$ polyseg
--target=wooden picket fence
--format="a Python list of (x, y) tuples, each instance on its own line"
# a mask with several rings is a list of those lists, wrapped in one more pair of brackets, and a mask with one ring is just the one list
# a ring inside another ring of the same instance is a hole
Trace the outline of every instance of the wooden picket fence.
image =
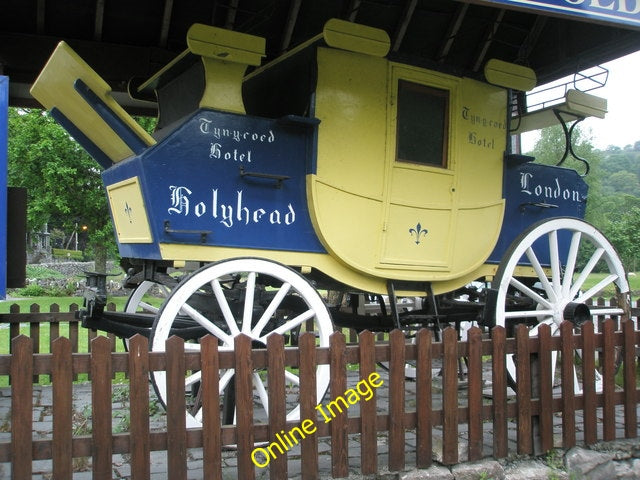
[[(309, 419), (317, 429), (299, 442), (302, 479), (319, 478), (318, 440), (330, 438), (331, 476), (338, 478), (349, 476), (349, 435), (359, 435), (361, 474), (374, 474), (380, 470), (378, 436), (383, 433), (388, 439), (388, 471), (402, 471), (408, 463), (422, 469), (433, 464), (434, 430), (442, 431), (442, 463), (448, 465), (487, 456), (482, 434), (489, 427), (492, 433), (491, 457), (502, 458), (514, 453), (533, 454), (536, 441), (544, 452), (556, 447), (570, 448), (576, 444), (576, 412), (581, 411), (584, 445), (617, 438), (616, 418), (624, 418), (624, 438), (637, 438), (640, 391), (637, 384), (639, 332), (632, 321), (623, 322), (619, 331), (612, 320), (606, 320), (597, 334), (589, 322), (575, 335), (572, 324), (564, 322), (560, 336), (551, 336), (548, 326), (540, 327), (538, 338), (530, 338), (526, 328), (517, 328), (515, 338), (506, 338), (505, 329), (496, 326), (489, 336), (472, 327), (465, 342), (459, 341), (455, 329), (446, 329), (440, 342), (433, 341), (431, 331), (422, 329), (410, 343), (401, 331), (392, 331), (385, 343), (377, 342), (371, 332), (360, 333), (357, 344), (348, 344), (340, 331), (332, 335), (329, 348), (318, 348), (312, 334), (301, 334), (298, 348), (285, 348), (283, 336), (270, 336), (266, 348), (252, 350), (250, 337), (237, 336), (234, 352), (218, 352), (217, 338), (204, 337), (200, 352), (185, 352), (184, 341), (174, 336), (167, 341), (166, 352), (149, 352), (147, 339), (138, 335), (130, 340), (128, 353), (114, 353), (112, 340), (101, 335), (91, 341), (91, 353), (73, 354), (72, 342), (63, 336), (52, 341), (50, 353), (35, 353), (32, 339), (22, 334), (12, 339), (12, 354), (0, 356), (0, 375), (11, 375), (11, 441), (0, 442), (0, 462), (10, 462), (13, 479), (31, 478), (33, 461), (51, 458), (53, 479), (72, 479), (72, 459), (90, 456), (94, 479), (111, 478), (113, 454), (129, 454), (132, 479), (150, 479), (150, 451), (167, 451), (167, 479), (187, 479), (187, 449), (202, 448), (203, 478), (223, 478), (222, 445), (234, 445), (237, 450), (237, 478), (254, 479), (259, 469), (252, 454), (256, 445), (275, 441), (277, 434), (300, 426), (300, 422), (285, 421), (285, 366), (299, 368), (301, 420)], [(318, 413), (315, 389), (317, 365), (330, 365), (330, 395), (324, 402), (334, 401), (354, 385), (348, 385), (348, 366), (357, 365), (359, 379), (368, 379), (381, 362), (388, 362), (388, 377), (368, 401), (361, 401), (355, 416), (348, 410), (325, 423)], [(39, 439), (33, 433), (33, 375), (51, 375), (53, 393), (53, 431), (50, 438)], [(73, 377), (82, 373), (91, 373), (92, 428), (91, 435), (74, 435), (72, 416)], [(165, 430), (152, 432), (149, 427), (149, 375), (153, 371), (167, 371), (168, 393)], [(197, 370), (202, 374), (203, 428), (187, 429), (185, 423), (184, 372)], [(114, 372), (125, 372), (129, 380), (129, 431), (122, 433), (112, 432), (112, 379)], [(235, 426), (221, 425), (218, 389), (219, 369), (235, 368), (237, 421)], [(572, 364), (563, 365), (560, 395), (550, 389), (552, 351), (559, 351), (564, 358), (572, 358), (579, 349), (586, 384), (582, 394), (574, 394)], [(255, 368), (268, 369), (270, 424), (254, 424), (254, 401), (250, 375)], [(515, 397), (509, 397), (505, 363), (507, 354), (515, 353), (519, 383)], [(287, 451), (268, 462), (270, 478), (287, 478), (288, 458)], [(407, 401), (406, 361), (416, 361), (415, 398)], [(466, 402), (460, 402), (458, 360), (466, 358), (468, 389)], [(602, 351), (603, 391), (596, 392), (592, 382), (598, 356)], [(622, 349), (622, 385), (615, 385), (615, 357), (606, 353)], [(483, 393), (483, 364), (491, 366), (491, 395)], [(468, 455), (459, 457), (459, 429), (467, 429)], [(442, 392), (433, 393), (433, 367), (442, 368)], [(508, 424), (511, 418), (517, 423), (516, 450), (511, 451)], [(561, 413), (562, 439), (554, 439), (554, 418)], [(538, 357), (539, 372), (531, 381), (530, 360), (532, 353)], [(380, 412), (377, 398), (385, 388), (389, 405)], [(415, 434), (415, 451), (408, 451), (405, 440), (408, 433)]]

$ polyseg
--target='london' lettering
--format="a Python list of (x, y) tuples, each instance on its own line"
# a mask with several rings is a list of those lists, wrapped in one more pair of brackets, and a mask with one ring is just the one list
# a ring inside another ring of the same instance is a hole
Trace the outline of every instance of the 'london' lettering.
[(520, 191), (525, 194), (541, 198), (558, 200), (559, 199), (574, 202), (583, 202), (582, 196), (578, 190), (568, 188), (564, 186), (561, 186), (559, 179), (555, 177), (552, 184), (543, 185), (535, 183), (533, 174), (529, 172), (520, 172)]

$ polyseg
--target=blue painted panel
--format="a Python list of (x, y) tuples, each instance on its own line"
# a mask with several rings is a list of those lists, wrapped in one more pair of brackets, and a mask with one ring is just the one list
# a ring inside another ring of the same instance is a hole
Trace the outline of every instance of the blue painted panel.
[(482, 3), (497, 4), (516, 7), (528, 10), (548, 12), (575, 17), (585, 20), (640, 27), (640, 2), (636, 0), (622, 0), (618, 1), (610, 0), (481, 0)]
[[(313, 153), (311, 149), (316, 126), (307, 122), (267, 119), (201, 109), (157, 145), (148, 149), (139, 156), (119, 163), (102, 173), (106, 185), (138, 175), (141, 180), (146, 207), (151, 223), (152, 233), (156, 242), (294, 251), (325, 252), (314, 232), (308, 212), (305, 187), (306, 175), (312, 167)], [(131, 253), (142, 252), (143, 246), (130, 245), (125, 248)], [(203, 243), (199, 232), (207, 232)], [(149, 258), (143, 255), (134, 255), (140, 258)]]
[(7, 175), (8, 153), (8, 101), (9, 79), (5, 76), (0, 76), (0, 299), (4, 299), (6, 295), (7, 257)]
[[(515, 238), (532, 224), (542, 220), (554, 217), (571, 217), (584, 218), (588, 188), (583, 179), (573, 170), (564, 168), (533, 163), (523, 163), (521, 164), (507, 164), (505, 168), (503, 192), (506, 201), (504, 221), (499, 239), (493, 252), (489, 258), (489, 262), (499, 262), (503, 254)], [(548, 256), (545, 246), (541, 246), (536, 252), (542, 260)]]

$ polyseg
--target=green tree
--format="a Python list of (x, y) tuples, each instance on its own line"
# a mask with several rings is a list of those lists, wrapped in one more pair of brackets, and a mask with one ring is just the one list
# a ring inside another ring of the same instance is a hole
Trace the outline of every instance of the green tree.
[(640, 241), (638, 237), (638, 232), (640, 228), (640, 206), (635, 206), (621, 215), (613, 219), (608, 226), (604, 233), (616, 248), (626, 268), (630, 270), (635, 271), (639, 263), (640, 257)]
[(10, 185), (28, 188), (28, 226), (32, 231), (47, 223), (62, 227), (70, 233), (78, 224), (87, 226), (87, 245), (94, 255), (97, 271), (105, 272), (107, 257), (115, 254), (114, 235), (98, 164), (45, 112), (37, 109), (19, 109), (11, 108), (9, 112), (9, 147), (8, 180)]

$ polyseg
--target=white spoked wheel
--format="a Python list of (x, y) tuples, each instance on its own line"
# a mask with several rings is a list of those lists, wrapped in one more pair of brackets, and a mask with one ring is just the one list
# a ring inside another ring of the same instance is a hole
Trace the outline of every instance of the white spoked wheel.
[[(599, 230), (586, 222), (573, 218), (556, 218), (534, 224), (514, 241), (504, 255), (493, 282), (493, 289), (497, 292), (494, 305), (488, 305), (491, 311), (495, 307), (495, 324), (508, 328), (520, 323), (525, 323), (530, 326), (530, 336), (537, 336), (540, 325), (546, 324), (550, 326), (552, 335), (559, 335), (559, 326), (565, 318), (582, 315), (582, 319), (574, 319), (577, 326), (584, 321), (591, 321), (598, 316), (610, 317), (624, 315), (625, 305), (615, 307), (601, 306), (584, 306), (591, 299), (595, 299), (602, 290), (613, 285), (620, 299), (626, 301), (629, 288), (624, 268), (615, 249)], [(511, 380), (517, 385), (515, 362), (512, 355), (507, 355), (507, 369)], [(533, 277), (516, 277), (517, 266), (530, 265), (535, 273)], [(597, 271), (604, 277), (592, 287), (585, 289), (585, 283), (589, 276)], [(552, 358), (553, 379), (559, 372), (560, 355), (554, 351)], [(579, 368), (574, 367), (574, 379), (575, 393), (582, 393)], [(596, 370), (596, 391), (602, 390), (602, 375)], [(573, 358), (573, 362), (580, 362), (580, 358)]]
[[(160, 309), (144, 300), (145, 295), (155, 286), (157, 286), (157, 291), (161, 298), (167, 298), (171, 291), (171, 287), (163, 284), (148, 280), (144, 280), (132, 291), (125, 305), (124, 310), (125, 313), (136, 313), (157, 314)], [(123, 342), (126, 350), (128, 351), (129, 338), (123, 338)]]
[[(158, 312), (151, 336), (151, 351), (164, 351), (165, 343), (172, 330), (191, 329), (191, 338), (200, 338), (207, 333), (219, 338), (219, 350), (233, 350), (235, 337), (243, 333), (252, 339), (254, 346), (265, 346), (268, 335), (281, 334), (290, 339), (297, 339), (300, 330), (308, 331), (312, 322), (318, 347), (328, 347), (333, 327), (328, 309), (316, 289), (301, 275), (291, 268), (269, 260), (257, 258), (238, 258), (218, 262), (199, 269), (186, 278), (176, 287)], [(202, 425), (201, 401), (197, 394), (201, 372), (187, 372), (185, 379), (185, 392), (187, 399), (187, 427), (197, 427)], [(234, 369), (220, 370), (220, 392), (225, 423), (235, 423)], [(253, 370), (254, 408), (254, 420), (259, 422), (268, 420), (267, 376), (264, 370)], [(287, 421), (300, 420), (300, 409), (298, 393), (300, 381), (296, 370), (288, 368), (285, 374), (287, 397)], [(321, 365), (316, 369), (317, 401), (321, 402), (329, 383), (329, 365)], [(166, 406), (166, 373), (153, 372), (153, 384), (160, 399)], [(200, 347), (197, 340), (188, 340), (184, 349), (199, 351)], [(232, 407), (229, 416), (229, 401)]]

